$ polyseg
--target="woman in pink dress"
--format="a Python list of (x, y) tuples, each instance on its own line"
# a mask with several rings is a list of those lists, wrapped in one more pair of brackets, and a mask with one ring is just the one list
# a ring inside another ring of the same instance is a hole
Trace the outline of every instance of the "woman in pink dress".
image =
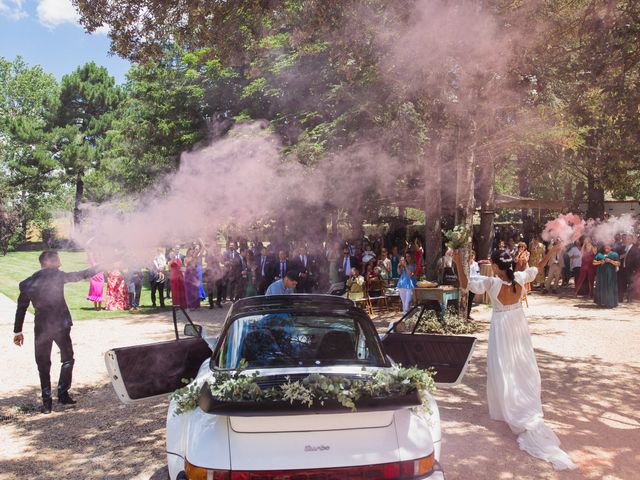
[(107, 286), (107, 292), (105, 305), (105, 309), (110, 311), (119, 310), (126, 310), (128, 303), (128, 291), (124, 276), (120, 269), (117, 265), (108, 273)]
[(170, 270), (170, 283), (172, 295), (172, 304), (175, 306), (187, 307), (184, 278), (182, 270), (182, 261), (178, 258), (175, 257), (175, 252), (170, 252), (170, 259), (168, 263)]
[(418, 280), (422, 275), (422, 260), (424, 256), (424, 250), (422, 247), (421, 240), (416, 237), (414, 241), (413, 249), (414, 255), (414, 261), (416, 266), (415, 269), (415, 279)]
[[(90, 288), (86, 299), (94, 303), (94, 307), (97, 311), (101, 310), (102, 306), (103, 299), (104, 285), (104, 274), (100, 271), (90, 278)], [(89, 263), (92, 267), (96, 267), (96, 261), (90, 253), (89, 255)]]

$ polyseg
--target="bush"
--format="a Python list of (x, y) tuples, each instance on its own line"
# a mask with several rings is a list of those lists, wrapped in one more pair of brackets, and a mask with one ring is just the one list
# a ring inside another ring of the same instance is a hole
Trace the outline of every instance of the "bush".
[[(459, 316), (455, 308), (448, 308), (444, 315), (444, 319), (441, 323), (435, 310), (426, 310), (416, 331), (422, 333), (429, 333), (453, 335), (460, 334), (470, 334), (478, 331), (478, 326), (474, 322), (466, 321)], [(412, 331), (419, 317), (420, 309), (416, 309), (414, 315), (405, 320), (408, 330)]]

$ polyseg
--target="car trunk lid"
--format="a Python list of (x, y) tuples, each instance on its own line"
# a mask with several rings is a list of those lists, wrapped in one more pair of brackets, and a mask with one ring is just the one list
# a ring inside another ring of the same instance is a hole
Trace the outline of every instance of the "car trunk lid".
[(306, 469), (379, 464), (399, 461), (398, 446), (393, 411), (377, 411), (375, 412), (359, 412), (274, 416), (228, 417), (230, 426), (229, 434), (232, 470), (275, 470)]

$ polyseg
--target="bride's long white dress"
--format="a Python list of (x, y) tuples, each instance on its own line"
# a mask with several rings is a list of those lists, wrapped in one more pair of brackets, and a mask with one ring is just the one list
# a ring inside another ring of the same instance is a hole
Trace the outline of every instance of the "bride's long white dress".
[[(469, 290), (476, 294), (488, 293), (491, 299), (493, 310), (490, 328), (488, 350), (487, 392), (490, 417), (495, 420), (505, 421), (514, 433), (518, 434), (518, 443), (521, 449), (535, 457), (551, 462), (556, 470), (573, 469), (577, 467), (560, 447), (560, 441), (551, 429), (544, 422), (541, 401), (541, 381), (526, 318), (520, 301), (512, 305), (504, 305), (497, 299), (503, 284), (501, 278), (477, 276), (469, 279)], [(534, 280), (538, 272), (538, 268), (532, 267), (524, 271), (515, 273), (515, 280), (525, 292), (525, 284)]]

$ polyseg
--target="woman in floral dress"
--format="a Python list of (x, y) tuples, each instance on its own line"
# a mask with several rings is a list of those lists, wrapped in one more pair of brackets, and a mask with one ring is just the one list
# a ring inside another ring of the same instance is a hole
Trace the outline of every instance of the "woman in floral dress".
[(119, 265), (116, 265), (112, 270), (108, 272), (107, 289), (105, 309), (110, 311), (121, 310), (126, 310), (128, 303), (128, 291), (124, 276)]

